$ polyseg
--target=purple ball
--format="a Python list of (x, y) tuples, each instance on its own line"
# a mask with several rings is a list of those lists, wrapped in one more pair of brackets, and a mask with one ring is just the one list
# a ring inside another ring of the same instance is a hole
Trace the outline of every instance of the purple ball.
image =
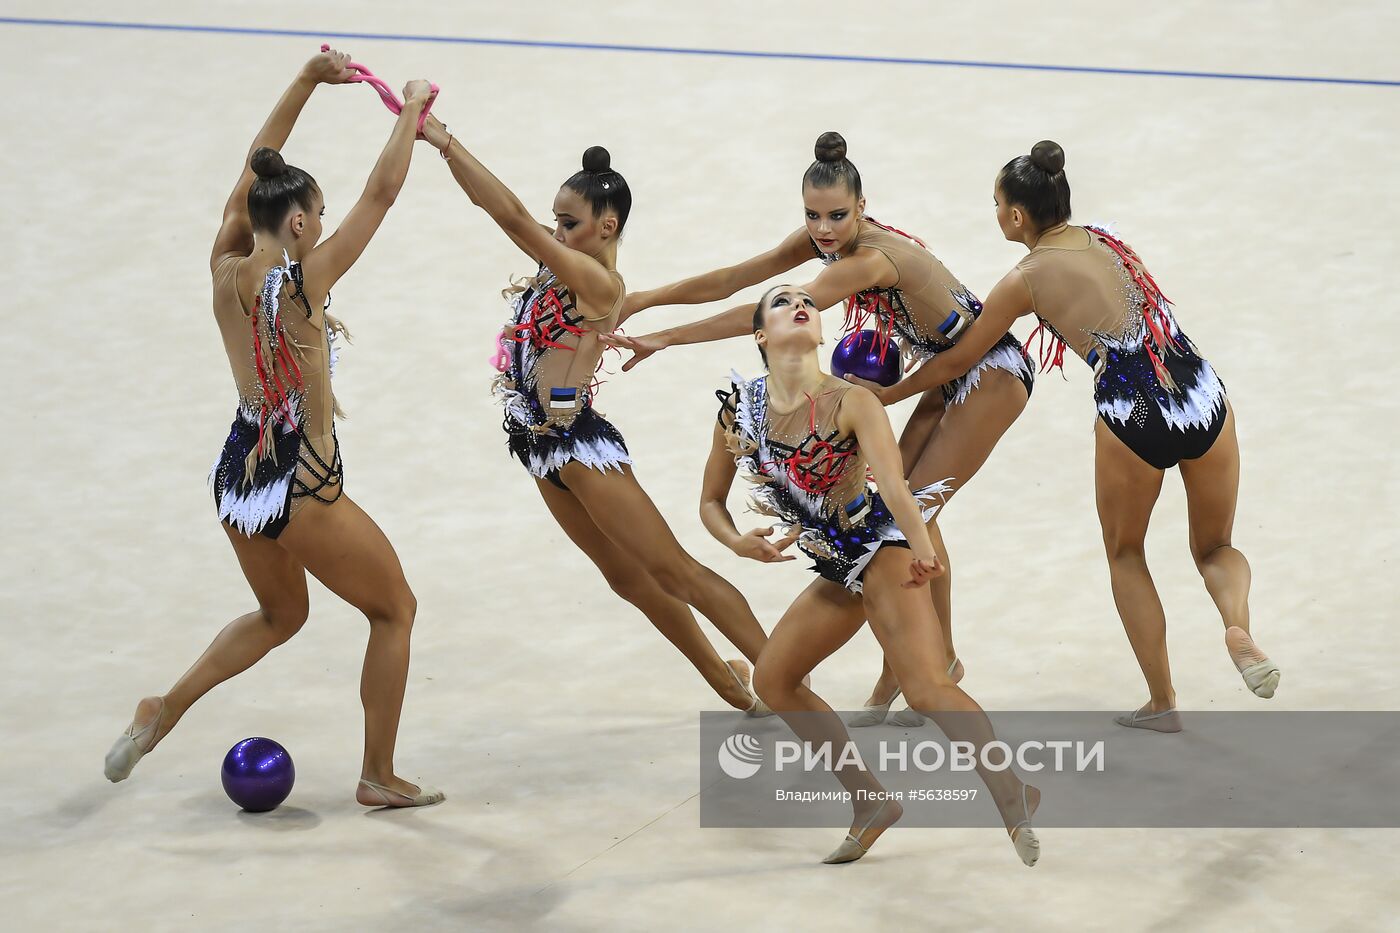
[(291, 791), (295, 778), (295, 770), (291, 755), (278, 743), (267, 738), (253, 737), (242, 740), (231, 748), (225, 757), (221, 771), (222, 785), (228, 797), (245, 810), (253, 812), (271, 811), (284, 801)]
[(883, 341), (877, 331), (868, 329), (853, 332), (839, 341), (832, 355), (831, 373), (843, 379), (847, 374), (886, 386), (892, 386), (902, 378), (901, 354), (898, 344), (892, 339)]

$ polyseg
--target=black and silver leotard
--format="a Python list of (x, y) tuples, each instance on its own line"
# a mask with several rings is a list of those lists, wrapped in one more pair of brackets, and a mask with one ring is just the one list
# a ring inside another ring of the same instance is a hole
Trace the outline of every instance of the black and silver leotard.
[[(502, 331), (501, 345), (506, 352), (506, 367), (493, 383), (493, 393), (505, 408), (504, 426), (509, 450), (532, 475), (566, 489), (559, 472), (573, 460), (598, 470), (619, 469), (631, 461), (621, 432), (593, 409), (593, 380), (603, 349), (564, 283), (542, 264), (537, 275), (513, 295), (511, 319)], [(622, 288), (607, 318), (614, 318), (621, 306), (625, 292)]]
[[(721, 403), (718, 420), (739, 468), (753, 484), (751, 507), (757, 512), (778, 519), (800, 532), (796, 545), (815, 562), (813, 571), (857, 594), (862, 590), (861, 576), (877, 551), (884, 546), (908, 547), (907, 540), (869, 478), (867, 464), (854, 436), (841, 436), (836, 419), (846, 393), (855, 386), (828, 374), (820, 390), (791, 412), (776, 412), (769, 404), (766, 376), (746, 380), (734, 373), (730, 390), (716, 392)], [(923, 506), (924, 521), (934, 517), (951, 485), (943, 481), (913, 492)]]
[(1227, 411), (1225, 388), (1209, 361), (1202, 357), (1177, 322), (1171, 305), (1135, 251), (1103, 226), (1069, 227), (1043, 238), (1017, 266), (1029, 290), (1042, 333), (1042, 366), (1061, 366), (1066, 345), (1095, 370), (1094, 393), (1097, 412), (1108, 428), (1146, 463), (1164, 470), (1209, 451), (1224, 425)]
[(335, 337), (344, 329), (322, 309), (314, 308), (303, 291), (301, 266), (284, 254), (282, 264), (269, 269), (251, 310), (244, 310), (238, 297), (236, 281), (239, 259), (226, 259), (215, 272), (215, 313), (233, 370), (240, 401), (229, 434), (208, 478), (221, 520), (248, 536), (259, 533), (275, 539), (306, 502), (334, 503), (343, 492), (343, 469), (333, 423), (337, 410), (331, 383), (336, 356)]

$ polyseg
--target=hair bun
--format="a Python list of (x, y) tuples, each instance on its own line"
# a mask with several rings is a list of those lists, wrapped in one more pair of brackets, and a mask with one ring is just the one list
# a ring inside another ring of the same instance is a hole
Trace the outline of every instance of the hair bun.
[(584, 171), (592, 173), (600, 173), (610, 171), (610, 154), (606, 148), (599, 146), (592, 146), (585, 151), (582, 158), (582, 167)]
[(1058, 143), (1044, 139), (1033, 146), (1030, 153), (1030, 159), (1032, 164), (1051, 175), (1057, 174), (1063, 171), (1065, 163), (1065, 153)]
[(253, 154), (250, 161), (250, 167), (259, 178), (269, 178), (279, 176), (286, 172), (287, 165), (278, 151), (268, 147), (260, 147)]
[(819, 162), (840, 162), (846, 158), (847, 150), (847, 143), (839, 132), (829, 131), (820, 135), (816, 141), (814, 148), (815, 159)]

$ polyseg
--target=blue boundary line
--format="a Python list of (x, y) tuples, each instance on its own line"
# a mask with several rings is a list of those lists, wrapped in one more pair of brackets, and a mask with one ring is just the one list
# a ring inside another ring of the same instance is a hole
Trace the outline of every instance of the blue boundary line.
[(1334, 77), (1060, 65), (968, 60), (697, 48), (664, 46), (404, 34), (176, 24), (0, 17), (0, 24), (169, 32), (347, 39), (549, 49), (622, 52), (735, 58), (901, 65), (1109, 75), (1186, 78), (1383, 87), (1400, 87), (1400, 80), (1368, 79)]

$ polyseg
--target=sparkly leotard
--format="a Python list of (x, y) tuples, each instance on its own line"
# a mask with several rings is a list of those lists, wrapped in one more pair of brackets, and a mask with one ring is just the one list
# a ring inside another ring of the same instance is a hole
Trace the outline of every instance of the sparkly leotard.
[(1031, 294), (1040, 326), (1042, 369), (1062, 365), (1066, 346), (1095, 369), (1094, 395), (1099, 418), (1144, 461), (1162, 470), (1207, 453), (1223, 427), (1226, 412), (1225, 389), (1217, 374), (1178, 325), (1169, 302), (1135, 252), (1105, 228), (1072, 226), (1043, 238), (1017, 266)]
[(259, 533), (275, 539), (307, 501), (334, 502), (342, 494), (343, 471), (334, 426), (336, 405), (331, 385), (338, 322), (311, 304), (304, 292), (301, 266), (284, 255), (282, 264), (269, 269), (249, 311), (243, 307), (236, 284), (240, 260), (228, 258), (214, 272), (214, 310), (234, 376), (239, 402), (228, 438), (209, 478), (220, 519), (249, 536)]
[[(891, 262), (897, 273), (896, 285), (886, 288), (872, 287), (847, 298), (844, 331), (860, 330), (872, 319), (884, 343), (898, 335), (900, 349), (906, 357), (923, 362), (952, 346), (980, 314), (983, 305), (918, 239), (866, 217), (860, 221), (854, 248), (867, 247), (878, 250)], [(983, 371), (1000, 368), (1020, 378), (1029, 396), (1034, 382), (1033, 369), (1020, 343), (1008, 332), (965, 374), (941, 387), (946, 404), (961, 404), (978, 385)], [(813, 248), (827, 265), (842, 258), (837, 254), (822, 253), (813, 242)]]
[(502, 332), (508, 355), (508, 368), (493, 382), (493, 392), (505, 408), (504, 427), (510, 452), (535, 476), (566, 489), (559, 472), (572, 460), (601, 471), (632, 463), (620, 432), (593, 409), (593, 381), (604, 347), (585, 323), (603, 326), (615, 321), (625, 294), (623, 286), (606, 317), (590, 322), (583, 316), (567, 287), (543, 264), (536, 275), (513, 295), (513, 315)]
[[(718, 419), (737, 465), (753, 483), (751, 508), (802, 530), (796, 542), (801, 550), (815, 561), (815, 572), (857, 594), (862, 590), (861, 577), (874, 554), (884, 545), (908, 547), (907, 540), (869, 479), (867, 464), (854, 436), (841, 436), (837, 421), (842, 402), (852, 385), (827, 373), (817, 392), (791, 412), (778, 412), (769, 406), (766, 376), (746, 381), (735, 373), (730, 390), (715, 392), (721, 403)], [(941, 507), (941, 497), (952, 488), (944, 481), (914, 492), (927, 522)]]

